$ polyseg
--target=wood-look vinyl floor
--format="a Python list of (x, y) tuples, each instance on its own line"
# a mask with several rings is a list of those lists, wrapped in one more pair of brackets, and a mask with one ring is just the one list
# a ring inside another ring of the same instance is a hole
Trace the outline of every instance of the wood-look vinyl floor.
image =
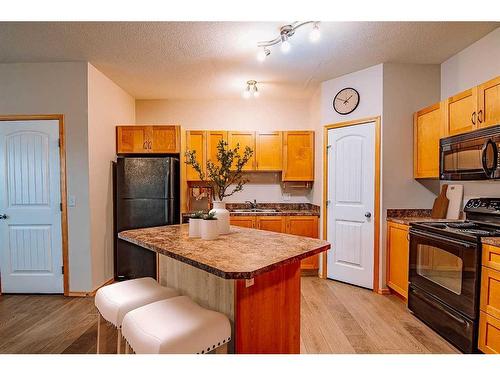
[[(455, 349), (412, 315), (401, 300), (394, 296), (381, 296), (364, 289), (328, 280), (324, 280), (314, 277), (303, 277), (302, 285), (301, 353), (458, 353)], [(75, 298), (47, 295), (1, 295), (0, 300), (0, 353), (96, 353), (97, 316), (92, 298)], [(115, 338), (110, 337), (110, 345), (114, 342)]]

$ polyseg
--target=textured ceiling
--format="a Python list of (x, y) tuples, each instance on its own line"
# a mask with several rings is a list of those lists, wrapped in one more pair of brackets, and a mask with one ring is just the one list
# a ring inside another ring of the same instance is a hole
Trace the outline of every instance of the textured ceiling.
[(262, 97), (309, 97), (319, 82), (384, 62), (439, 64), (497, 27), (500, 23), (456, 22), (321, 22), (321, 40), (315, 45), (308, 41), (309, 25), (299, 29), (291, 40), (292, 50), (284, 56), (278, 46), (272, 47), (272, 54), (263, 64), (256, 61), (257, 41), (272, 39), (277, 36), (279, 27), (288, 22), (94, 22), (0, 23), (0, 62), (88, 61), (136, 98), (144, 99), (175, 98), (227, 98), (239, 96), (248, 79), (257, 79)]

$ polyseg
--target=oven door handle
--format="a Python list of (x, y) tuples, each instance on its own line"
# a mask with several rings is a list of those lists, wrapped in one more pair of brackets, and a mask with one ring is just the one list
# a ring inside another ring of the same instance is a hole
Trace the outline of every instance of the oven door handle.
[(446, 237), (439, 235), (433, 233), (425, 232), (415, 229), (411, 228), (413, 229), (410, 229), (410, 239), (412, 234), (413, 234), (420, 237), (433, 239), (448, 243), (454, 244), (468, 248), (474, 248), (478, 246), (474, 243), (467, 242)]

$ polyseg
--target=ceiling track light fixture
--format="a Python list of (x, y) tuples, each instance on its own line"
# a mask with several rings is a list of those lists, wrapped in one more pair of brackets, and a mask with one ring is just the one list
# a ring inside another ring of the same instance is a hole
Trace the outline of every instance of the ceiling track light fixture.
[(298, 22), (298, 21), (291, 24), (282, 26), (280, 29), (280, 35), (272, 40), (258, 42), (257, 45), (260, 49), (257, 56), (258, 61), (263, 62), (271, 53), (269, 47), (280, 44), (280, 48), (283, 53), (287, 53), (291, 50), (291, 45), (289, 39), (294, 35), (296, 30), (301, 27), (309, 24), (313, 24), (313, 27), (309, 35), (309, 40), (314, 43), (320, 39), (319, 21), (312, 21)]
[(246, 89), (244, 90), (242, 94), (245, 99), (247, 99), (253, 96), (255, 98), (259, 97), (260, 94), (256, 85), (257, 85), (257, 81), (253, 80), (248, 80), (247, 83)]

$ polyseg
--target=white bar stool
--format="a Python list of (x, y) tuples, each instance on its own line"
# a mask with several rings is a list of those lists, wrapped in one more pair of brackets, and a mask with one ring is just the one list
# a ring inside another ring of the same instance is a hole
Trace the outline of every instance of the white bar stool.
[(99, 312), (98, 318), (97, 349), (98, 355), (101, 351), (101, 317), (105, 320), (113, 325), (117, 328), (117, 353), (120, 354), (122, 337), (121, 332), (122, 322), (125, 315), (130, 311), (142, 306), (158, 301), (178, 296), (179, 294), (176, 290), (162, 286), (152, 278), (147, 277), (145, 278), (133, 279), (105, 286), (98, 290), (95, 296), (95, 305)]
[(224, 314), (203, 308), (184, 295), (166, 300), (155, 302), (141, 307), (127, 313), (122, 323), (122, 334), (126, 341), (126, 353), (129, 353), (129, 346), (136, 354), (204, 354), (214, 350), (218, 353), (227, 353), (227, 344), (231, 339), (231, 328), (229, 320)]

